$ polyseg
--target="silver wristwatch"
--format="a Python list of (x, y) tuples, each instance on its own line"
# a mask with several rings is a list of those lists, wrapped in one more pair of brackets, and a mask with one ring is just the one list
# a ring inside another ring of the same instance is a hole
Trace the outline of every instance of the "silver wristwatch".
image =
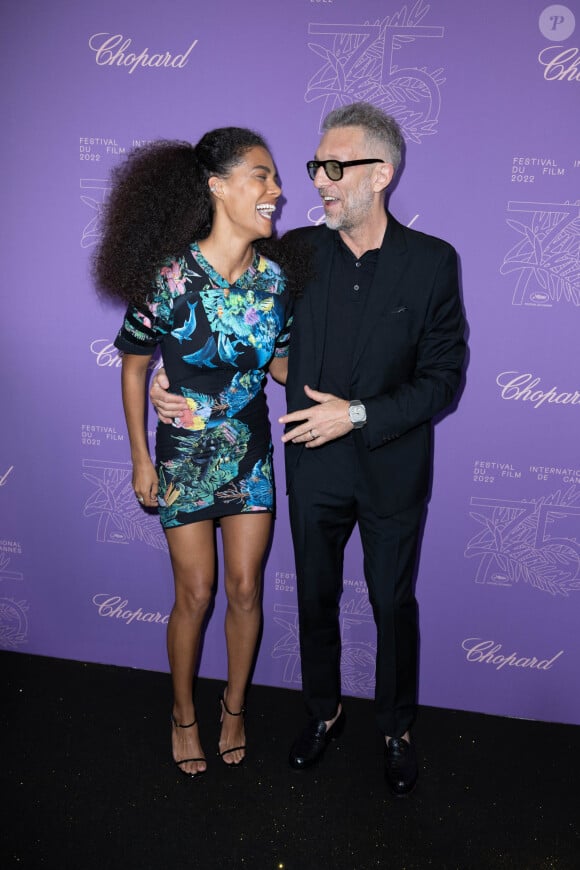
[(362, 428), (367, 422), (366, 410), (364, 405), (359, 399), (354, 399), (349, 401), (349, 418), (355, 429)]

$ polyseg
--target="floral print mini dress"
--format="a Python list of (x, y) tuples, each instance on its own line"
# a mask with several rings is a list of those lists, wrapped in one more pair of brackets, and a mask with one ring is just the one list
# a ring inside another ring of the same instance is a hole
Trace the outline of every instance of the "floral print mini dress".
[(248, 270), (231, 285), (217, 273), (203, 256), (194, 242), (184, 256), (167, 260), (158, 273), (155, 286), (142, 310), (130, 305), (114, 345), (124, 353), (150, 355), (159, 344), (171, 392), (183, 394), (189, 409), (171, 424), (158, 423), (156, 437), (156, 462), (159, 479), (159, 515), (165, 529), (211, 518), (257, 511), (273, 512), (274, 500), (271, 435), (265, 392), (266, 370), (273, 356), (287, 356), (291, 315), (285, 277), (276, 263), (256, 253)]

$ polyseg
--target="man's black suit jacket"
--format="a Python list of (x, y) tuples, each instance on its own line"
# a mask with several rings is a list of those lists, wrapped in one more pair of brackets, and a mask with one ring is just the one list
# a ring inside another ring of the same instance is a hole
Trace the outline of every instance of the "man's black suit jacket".
[[(388, 213), (388, 223), (365, 308), (352, 363), (349, 399), (358, 398), (366, 405), (367, 426), (354, 432), (355, 444), (373, 503), (378, 515), (389, 516), (420, 502), (427, 496), (430, 487), (432, 419), (450, 404), (459, 386), (465, 352), (465, 324), (459, 290), (457, 256), (452, 246), (441, 240), (407, 228)], [(330, 282), (333, 255), (336, 249), (336, 231), (320, 226), (294, 230), (286, 236), (312, 248), (314, 275), (295, 304), (290, 343), (289, 368), (286, 390), (288, 412), (312, 405), (304, 393), (304, 384), (318, 390), (326, 335), (327, 309), (334, 299)], [(288, 487), (305, 447), (288, 443), (285, 449)]]

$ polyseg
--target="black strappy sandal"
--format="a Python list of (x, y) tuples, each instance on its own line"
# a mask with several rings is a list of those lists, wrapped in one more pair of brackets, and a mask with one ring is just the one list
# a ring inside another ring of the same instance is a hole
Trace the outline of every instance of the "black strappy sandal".
[[(219, 698), (221, 713), (220, 722), (223, 722), (223, 718), (224, 714), (237, 717), (245, 715), (246, 709), (244, 705), (239, 712), (232, 712), (227, 706), (223, 694)], [(246, 750), (246, 744), (220, 751), (218, 746), (218, 756), (223, 760), (226, 755), (239, 750)], [(241, 766), (245, 760), (245, 755), (239, 762), (224, 763), (229, 767), (235, 768)]]
[[(193, 758), (188, 758), (177, 761), (175, 759), (174, 762), (182, 774), (192, 779), (196, 778), (206, 773), (207, 766), (205, 770), (199, 770), (195, 773), (191, 773), (182, 769), (181, 765), (190, 762), (205, 762), (207, 763), (205, 757), (197, 757)], [(187, 725), (183, 725), (177, 722), (173, 715), (171, 715), (172, 726), (176, 728), (191, 728), (197, 724), (197, 719)]]

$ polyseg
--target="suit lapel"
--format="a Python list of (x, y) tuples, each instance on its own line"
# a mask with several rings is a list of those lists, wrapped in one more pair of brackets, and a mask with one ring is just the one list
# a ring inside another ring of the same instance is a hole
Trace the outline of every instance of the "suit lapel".
[(353, 371), (363, 356), (370, 337), (377, 321), (377, 313), (389, 304), (389, 300), (397, 286), (407, 261), (407, 246), (402, 225), (389, 213), (387, 228), (380, 251), (374, 276), (365, 305), (359, 334), (353, 356)]

